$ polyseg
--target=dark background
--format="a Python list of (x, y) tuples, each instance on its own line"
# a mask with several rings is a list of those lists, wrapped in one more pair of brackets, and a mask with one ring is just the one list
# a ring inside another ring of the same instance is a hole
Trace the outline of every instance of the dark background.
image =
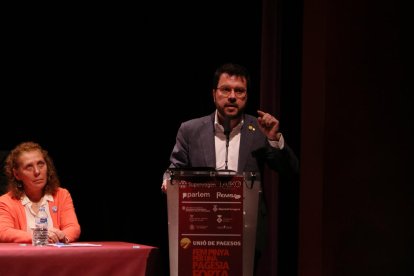
[[(279, 251), (271, 266), (278, 266), (271, 275), (335, 276), (342, 275), (413, 275), (413, 182), (413, 97), (412, 72), (411, 15), (400, 1), (353, 0), (344, 2), (317, 0), (289, 1), (209, 1), (205, 3), (147, 3), (143, 6), (114, 5), (52, 7), (53, 12), (35, 12), (27, 7), (9, 10), (3, 33), (1, 116), (0, 149), (10, 149), (22, 141), (33, 140), (43, 145), (54, 159), (63, 185), (71, 191), (82, 228), (81, 241), (120, 240), (159, 246), (163, 257), (162, 267), (168, 268), (166, 199), (159, 189), (180, 122), (213, 112), (210, 83), (215, 68), (226, 61), (241, 63), (250, 69), (253, 79), (253, 88), (249, 93), (249, 112), (254, 114), (260, 103), (270, 100), (258, 97), (267, 83), (261, 78), (269, 74), (279, 80), (280, 114), (284, 135), (300, 158), (301, 170), (299, 191), (282, 186), (280, 192)], [(262, 19), (275, 23), (277, 31), (268, 33), (262, 28)], [(275, 41), (278, 49), (268, 48), (266, 42)], [(263, 64), (277, 64), (271, 70)]]

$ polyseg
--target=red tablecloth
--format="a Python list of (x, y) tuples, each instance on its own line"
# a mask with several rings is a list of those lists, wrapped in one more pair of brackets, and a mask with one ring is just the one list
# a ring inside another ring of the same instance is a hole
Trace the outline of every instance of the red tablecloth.
[[(151, 269), (154, 264), (153, 256), (157, 254), (157, 248), (152, 246), (123, 242), (84, 242), (88, 244), (101, 245), (94, 247), (85, 246), (73, 247), (57, 247), (51, 246), (39, 247), (35, 247), (30, 244), (4, 243), (0, 243), (0, 275), (29, 275), (34, 276), (39, 275), (68, 275), (72, 276), (83, 275), (121, 275), (148, 276)], [(151, 262), (148, 261), (152, 258)]]

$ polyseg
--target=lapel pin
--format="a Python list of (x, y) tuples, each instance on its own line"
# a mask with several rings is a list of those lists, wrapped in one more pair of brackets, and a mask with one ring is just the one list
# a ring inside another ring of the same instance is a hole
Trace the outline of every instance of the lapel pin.
[(57, 211), (57, 206), (53, 206), (52, 209), (52, 210), (55, 214)]
[(248, 128), (250, 131), (255, 131), (255, 128), (251, 125), (249, 125)]

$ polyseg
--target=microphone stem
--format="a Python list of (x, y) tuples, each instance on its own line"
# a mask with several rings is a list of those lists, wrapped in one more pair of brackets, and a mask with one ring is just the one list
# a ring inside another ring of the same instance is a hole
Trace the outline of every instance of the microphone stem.
[(226, 149), (225, 164), (225, 170), (228, 170), (228, 153), (229, 141), (229, 137), (226, 137)]

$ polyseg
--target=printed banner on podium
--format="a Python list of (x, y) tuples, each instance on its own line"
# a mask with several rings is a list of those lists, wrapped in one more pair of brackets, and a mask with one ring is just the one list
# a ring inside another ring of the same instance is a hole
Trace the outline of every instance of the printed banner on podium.
[(173, 184), (178, 186), (179, 219), (178, 236), (179, 240), (178, 253), (178, 275), (182, 276), (213, 275), (242, 275), (243, 251), (243, 186), (244, 181), (243, 176), (234, 176), (223, 178), (210, 178), (206, 181), (198, 181), (201, 179), (181, 178), (179, 176), (173, 179)]
[(213, 275), (217, 276), (234, 275), (253, 276), (258, 205), (261, 194), (261, 188), (260, 175), (254, 172), (244, 172), (240, 174), (227, 171), (219, 171), (209, 168), (196, 168), (192, 169), (169, 169), (170, 178), (167, 183), (168, 223), (170, 270), (170, 276), (200, 276)]

